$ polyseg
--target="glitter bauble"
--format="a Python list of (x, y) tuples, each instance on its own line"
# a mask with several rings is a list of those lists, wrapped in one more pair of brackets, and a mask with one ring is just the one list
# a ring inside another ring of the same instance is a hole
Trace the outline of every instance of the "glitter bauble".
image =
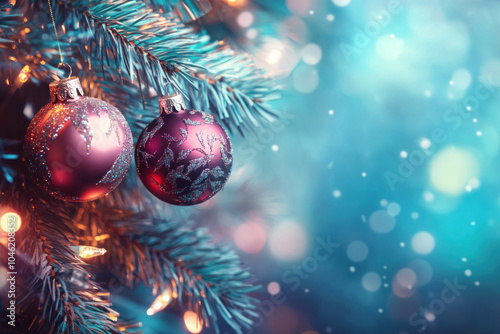
[(51, 103), (43, 107), (35, 116), (28, 127), (24, 147), (24, 158), (31, 176), (35, 182), (53, 196), (61, 200), (79, 202), (94, 200), (107, 194), (116, 188), (123, 179), (131, 163), (133, 152), (133, 143), (131, 131), (123, 115), (113, 106), (99, 99), (84, 96), (78, 77), (72, 77), (50, 83)]
[(139, 138), (135, 155), (137, 170), (142, 181), (148, 190), (154, 195), (167, 203), (184, 206), (198, 204), (209, 199), (223, 188), (229, 177), (232, 164), (232, 145), (226, 132), (210, 115), (201, 111), (187, 110), (180, 94), (176, 94), (160, 98), (160, 116), (154, 120), (144, 129)]

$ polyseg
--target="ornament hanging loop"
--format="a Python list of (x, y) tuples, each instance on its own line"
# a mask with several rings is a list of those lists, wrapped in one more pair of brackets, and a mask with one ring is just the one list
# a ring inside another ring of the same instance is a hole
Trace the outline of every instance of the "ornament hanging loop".
[(72, 73), (72, 68), (69, 64), (64, 62), (60, 62), (57, 66), (57, 70), (58, 69), (62, 66), (67, 66), (65, 67), (69, 68), (69, 74), (66, 79), (69, 79), (71, 77)]

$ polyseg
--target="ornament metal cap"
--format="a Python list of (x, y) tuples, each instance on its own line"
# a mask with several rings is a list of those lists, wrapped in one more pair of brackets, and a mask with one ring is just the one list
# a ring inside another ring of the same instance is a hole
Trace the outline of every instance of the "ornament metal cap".
[(173, 113), (174, 111), (179, 112), (186, 109), (186, 107), (183, 99), (181, 94), (177, 92), (171, 95), (159, 97), (159, 102), (160, 114), (164, 111), (167, 115)]
[(76, 99), (80, 96), (84, 96), (83, 89), (82, 89), (80, 81), (78, 77), (73, 76), (65, 79), (57, 80), (49, 84), (51, 100), (52, 103), (60, 102), (64, 102), (69, 99)]

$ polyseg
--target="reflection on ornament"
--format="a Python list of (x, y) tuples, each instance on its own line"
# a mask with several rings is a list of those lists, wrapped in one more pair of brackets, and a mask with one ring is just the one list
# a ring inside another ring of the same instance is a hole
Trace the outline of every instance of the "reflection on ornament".
[(200, 333), (203, 328), (203, 320), (199, 319), (198, 315), (194, 312), (190, 311), (186, 311), (184, 314), (184, 320), (187, 330), (191, 333)]
[(21, 218), (17, 213), (13, 212), (8, 212), (4, 214), (3, 214), (0, 220), (2, 230), (8, 233), (12, 233), (16, 232), (20, 229), (21, 225)]
[(168, 288), (159, 295), (157, 297), (150, 307), (147, 311), (147, 315), (151, 316), (158, 312), (162, 310), (169, 305), (172, 299), (172, 292), (170, 288)]
[(78, 257), (83, 258), (85, 259), (103, 255), (107, 252), (107, 250), (103, 248), (98, 248), (90, 246), (70, 246), (70, 249), (72, 249)]

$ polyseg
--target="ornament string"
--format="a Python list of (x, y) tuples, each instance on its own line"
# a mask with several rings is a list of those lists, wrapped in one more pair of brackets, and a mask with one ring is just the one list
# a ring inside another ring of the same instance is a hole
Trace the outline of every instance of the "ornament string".
[(68, 78), (70, 78), (72, 74), (72, 69), (70, 65), (64, 62), (63, 54), (62, 53), (59, 40), (56, 26), (55, 22), (52, 8), (51, 4), (51, 0), (48, 0), (48, 4), (51, 17), (55, 34), (57, 44), (60, 58), (60, 61), (57, 67), (59, 69), (60, 66), (63, 65), (67, 66), (69, 69), (70, 70)]
[(67, 78), (70, 78), (72, 74), (72, 69), (70, 65), (68, 63), (64, 62), (60, 62), (57, 67), (58, 69), (61, 66), (67, 66), (69, 69), (69, 74)]

